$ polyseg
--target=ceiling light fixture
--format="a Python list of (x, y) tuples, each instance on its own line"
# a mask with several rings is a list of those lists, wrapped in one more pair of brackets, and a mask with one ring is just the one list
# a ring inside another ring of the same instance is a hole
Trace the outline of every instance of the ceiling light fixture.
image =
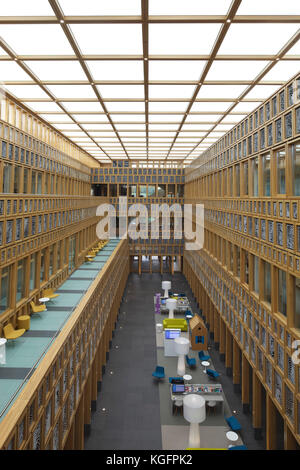
[(64, 24), (65, 21), (62, 19), (60, 21), (61, 24)]

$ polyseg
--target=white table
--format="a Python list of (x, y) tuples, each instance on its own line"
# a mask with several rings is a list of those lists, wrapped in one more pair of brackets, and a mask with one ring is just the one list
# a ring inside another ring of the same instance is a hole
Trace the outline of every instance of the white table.
[(0, 338), (0, 364), (6, 364), (6, 344), (7, 340), (4, 338)]
[(205, 368), (203, 372), (204, 373), (206, 373), (206, 368), (211, 364), (207, 361), (202, 361), (201, 363)]
[(51, 299), (47, 297), (43, 297), (39, 299), (40, 304), (41, 303), (45, 303), (49, 301)]
[(188, 381), (192, 380), (192, 376), (188, 374), (185, 374), (183, 377), (183, 378), (185, 382), (190, 382)]
[[(239, 437), (238, 434), (232, 431), (228, 431), (226, 434), (227, 439), (232, 442), (233, 442), (237, 441)], [(232, 447), (231, 443), (227, 448)]]

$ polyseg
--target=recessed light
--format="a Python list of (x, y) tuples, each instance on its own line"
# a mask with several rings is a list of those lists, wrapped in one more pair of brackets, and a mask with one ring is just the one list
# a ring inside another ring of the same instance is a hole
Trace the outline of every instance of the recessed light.
[(102, 411), (105, 412), (106, 410), (106, 408), (102, 408)]

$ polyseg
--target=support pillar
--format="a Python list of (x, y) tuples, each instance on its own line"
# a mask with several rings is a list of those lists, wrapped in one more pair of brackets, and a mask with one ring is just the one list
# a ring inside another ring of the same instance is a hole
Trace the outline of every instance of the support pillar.
[(276, 408), (272, 400), (269, 395), (270, 394), (267, 394), (266, 401), (266, 449), (269, 450), (276, 450), (277, 445), (276, 440), (276, 430), (277, 426), (276, 419)]
[(252, 380), (253, 398), (252, 402), (253, 406), (252, 415), (252, 423), (254, 430), (254, 438), (258, 440), (262, 438), (262, 391), (261, 387), (262, 387), (261, 383), (254, 370), (253, 371)]
[(250, 387), (249, 378), (249, 367), (250, 367), (248, 362), (244, 355), (242, 357), (242, 398), (243, 412), (247, 414), (250, 410), (250, 394), (249, 385)]

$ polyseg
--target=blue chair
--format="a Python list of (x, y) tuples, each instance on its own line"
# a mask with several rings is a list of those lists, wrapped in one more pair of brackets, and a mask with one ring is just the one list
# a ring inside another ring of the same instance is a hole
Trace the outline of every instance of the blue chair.
[(202, 350), (198, 352), (198, 354), (200, 362), (204, 361), (208, 361), (210, 358), (210, 356), (209, 355), (205, 355), (203, 351), (204, 350)]
[(194, 358), (189, 358), (187, 354), (185, 357), (187, 365), (191, 368), (195, 368), (196, 366), (196, 359)]
[(153, 371), (152, 376), (158, 379), (161, 379), (165, 377), (165, 374), (164, 367), (160, 366), (156, 366), (156, 368), (154, 372)]
[(216, 371), (211, 369), (206, 369), (206, 374), (210, 377), (214, 379), (215, 379), (221, 375)]
[(228, 448), (228, 450), (248, 450), (246, 446), (244, 445), (236, 445), (238, 446), (233, 446)]
[(226, 418), (226, 422), (227, 422), (232, 431), (237, 432), (235, 431), (240, 431), (242, 429), (241, 425), (237, 419), (233, 416), (229, 416), (231, 417)]

